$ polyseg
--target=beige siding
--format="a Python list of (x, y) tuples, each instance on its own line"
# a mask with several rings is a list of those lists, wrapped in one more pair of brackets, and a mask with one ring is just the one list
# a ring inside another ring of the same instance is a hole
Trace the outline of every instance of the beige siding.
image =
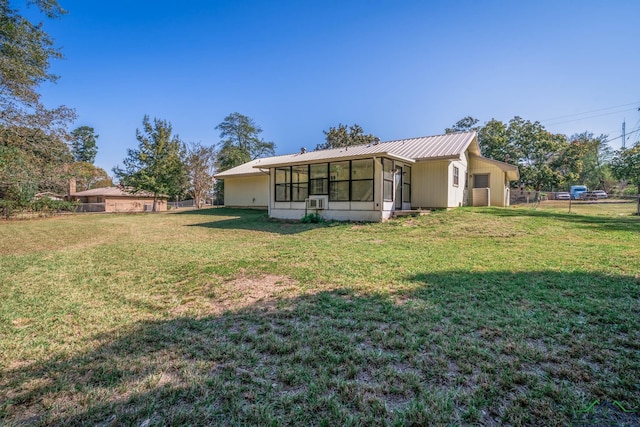
[(451, 166), (448, 160), (442, 161), (427, 161), (415, 163), (412, 167), (412, 208), (444, 208), (449, 207), (449, 178)]
[(268, 207), (269, 189), (269, 178), (267, 174), (254, 176), (244, 177), (228, 177), (224, 179), (224, 200), (225, 206), (237, 207), (264, 208)]
[[(448, 181), (449, 185), (447, 185), (448, 191), (447, 207), (458, 207), (466, 204), (465, 197), (465, 179), (467, 172), (468, 163), (466, 153), (461, 160), (452, 161), (448, 168)], [(459, 171), (459, 181), (458, 186), (454, 185), (453, 177), (454, 167), (457, 167)]]
[(491, 206), (497, 206), (501, 207), (508, 206), (507, 194), (506, 193), (507, 186), (505, 172), (498, 167), (490, 163), (482, 162), (472, 158), (469, 172), (471, 176), (470, 181), (470, 186), (473, 187), (473, 175), (480, 174), (489, 174), (489, 179)]

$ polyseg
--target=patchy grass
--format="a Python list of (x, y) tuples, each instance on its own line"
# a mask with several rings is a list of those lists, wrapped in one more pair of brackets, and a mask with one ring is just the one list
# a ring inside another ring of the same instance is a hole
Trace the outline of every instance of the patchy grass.
[[(570, 214), (542, 207), (535, 209), (462, 209), (377, 224), (306, 224), (271, 221), (261, 212), (219, 209), (148, 215), (76, 215), (45, 220), (0, 222), (0, 425), (32, 425), (181, 425), (185, 424), (334, 425), (523, 424), (566, 425), (593, 402), (616, 402), (628, 409), (640, 409), (640, 218), (592, 211)], [(617, 424), (640, 422), (633, 412)]]

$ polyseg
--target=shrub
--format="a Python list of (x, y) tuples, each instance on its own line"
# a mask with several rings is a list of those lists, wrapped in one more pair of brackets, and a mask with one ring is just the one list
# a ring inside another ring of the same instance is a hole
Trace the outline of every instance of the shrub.
[(309, 213), (305, 215), (304, 215), (301, 220), (302, 223), (319, 223), (323, 222), (323, 220), (322, 216), (318, 213)]
[(77, 207), (78, 203), (76, 202), (72, 202), (59, 200), (55, 200), (47, 198), (41, 198), (31, 202), (29, 207), (32, 211), (36, 212), (40, 212), (46, 215), (63, 211), (75, 211)]
[(21, 213), (37, 213), (43, 216), (47, 216), (64, 211), (75, 211), (78, 205), (78, 202), (73, 202), (49, 199), (50, 198), (41, 198), (36, 200), (26, 201), (20, 200), (0, 199), (0, 217), (9, 218)]
[(11, 200), (0, 199), (0, 216), (5, 217), (3, 218), (8, 218), (13, 215), (14, 211), (15, 211), (18, 204), (15, 201)]

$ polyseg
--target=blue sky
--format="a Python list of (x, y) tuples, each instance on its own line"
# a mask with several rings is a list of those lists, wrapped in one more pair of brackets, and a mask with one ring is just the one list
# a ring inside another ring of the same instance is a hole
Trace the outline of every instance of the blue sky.
[[(113, 0), (107, 1), (59, 0), (69, 15), (43, 23), (66, 57), (53, 63), (51, 71), (61, 76), (59, 83), (42, 86), (43, 101), (51, 107), (63, 104), (75, 108), (79, 116), (73, 126), (92, 125), (100, 136), (96, 164), (109, 172), (126, 157), (126, 149), (136, 147), (135, 131), (145, 114), (170, 121), (181, 139), (211, 145), (220, 142), (216, 127), (229, 113), (238, 112), (252, 117), (263, 129), (264, 139), (276, 142), (278, 155), (323, 143), (323, 131), (334, 125), (357, 123), (383, 140), (438, 134), (464, 116), (471, 115), (484, 122), (492, 118), (507, 121), (516, 115), (531, 120), (539, 120), (552, 132), (571, 134), (585, 130), (618, 138), (624, 118), (629, 132), (640, 126), (639, 1), (394, 1), (315, 1)], [(610, 143), (618, 149), (621, 138)], [(639, 132), (629, 136), (634, 143)]]

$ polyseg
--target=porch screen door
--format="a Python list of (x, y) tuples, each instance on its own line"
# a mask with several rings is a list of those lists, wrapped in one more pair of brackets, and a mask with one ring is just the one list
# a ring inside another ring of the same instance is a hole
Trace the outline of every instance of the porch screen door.
[(395, 179), (395, 195), (394, 193), (395, 201), (395, 210), (402, 210), (402, 206), (403, 196), (402, 192), (403, 190), (403, 181), (402, 183), (403, 175), (403, 169), (400, 165), (396, 168)]

